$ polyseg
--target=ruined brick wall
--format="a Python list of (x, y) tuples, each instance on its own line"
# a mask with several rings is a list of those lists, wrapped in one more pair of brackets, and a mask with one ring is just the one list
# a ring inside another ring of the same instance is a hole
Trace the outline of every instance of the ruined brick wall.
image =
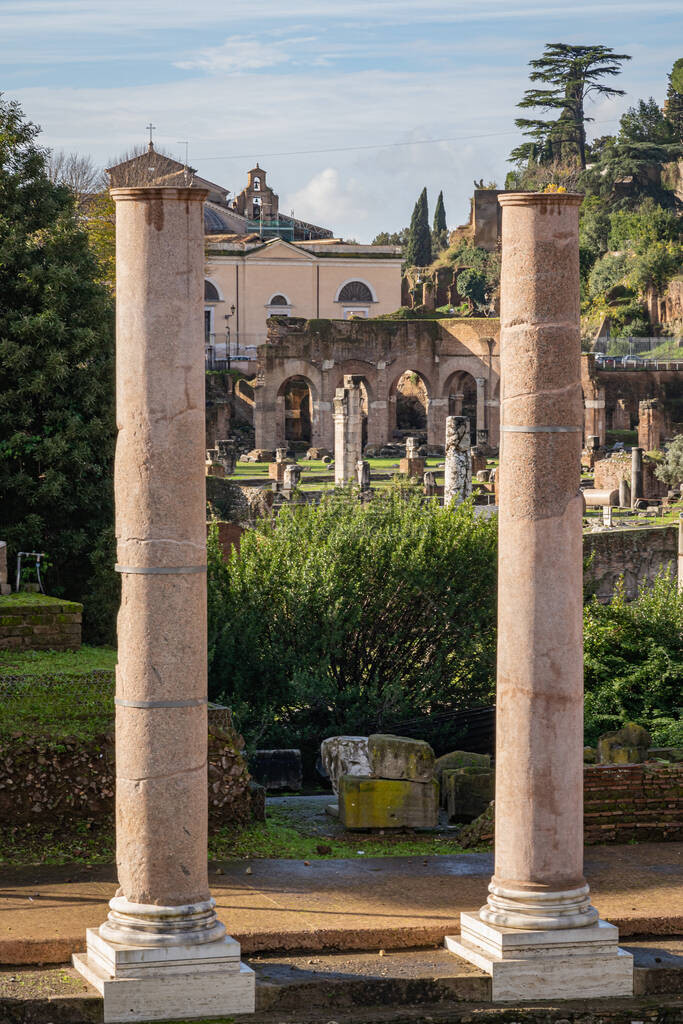
[(206, 374), (205, 381), (206, 427), (206, 448), (213, 448), (216, 440), (230, 437), (231, 421), (231, 406), (234, 386), (232, 378), (228, 372), (211, 372)]
[[(595, 463), (593, 468), (595, 489), (603, 490), (618, 490), (620, 482), (623, 478), (631, 485), (631, 455), (627, 453), (621, 455), (615, 455), (601, 459)], [(662, 497), (667, 495), (668, 486), (655, 476), (656, 463), (644, 456), (643, 461), (643, 495), (647, 498)]]
[(625, 766), (598, 765), (584, 766), (584, 839), (587, 844), (614, 842), (625, 843), (631, 841), (677, 841), (683, 839), (683, 765), (645, 763)]
[(81, 646), (81, 635), (83, 606), (79, 603), (49, 598), (28, 594), (23, 601), (23, 594), (13, 594), (0, 600), (0, 649), (33, 650), (49, 649), (56, 650), (75, 650)]
[[(86, 740), (74, 737), (54, 742), (48, 738), (20, 737), (0, 740), (0, 824), (66, 825), (80, 819), (105, 823), (113, 828), (115, 782), (114, 731)], [(212, 722), (210, 713), (208, 753), (209, 820), (212, 826), (245, 824), (252, 819), (252, 794), (250, 779), (242, 752), (244, 741), (225, 721)]]
[[(680, 841), (683, 837), (683, 765), (646, 763), (630, 765), (584, 765), (584, 840), (586, 844), (625, 843), (632, 841)], [(493, 803), (484, 814), (458, 834), (458, 843), (465, 848), (490, 845), (494, 840)]]
[(626, 595), (630, 599), (634, 599), (642, 583), (652, 583), (663, 567), (676, 574), (678, 535), (678, 526), (666, 526), (608, 531), (584, 534), (584, 560), (592, 555), (592, 563), (587, 571), (596, 587), (596, 595), (599, 601), (606, 603), (611, 599), (618, 579), (623, 576)]

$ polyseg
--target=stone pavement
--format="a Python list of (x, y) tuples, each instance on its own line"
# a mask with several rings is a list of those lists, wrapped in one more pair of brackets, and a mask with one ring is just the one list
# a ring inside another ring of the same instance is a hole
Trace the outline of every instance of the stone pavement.
[[(309, 863), (292, 860), (233, 861), (210, 865), (210, 882), (220, 918), (241, 943), (244, 954), (283, 954), (296, 951), (329, 951), (394, 950), (441, 944), (446, 933), (459, 932), (459, 912), (476, 910), (485, 900), (494, 860), (489, 853), (446, 856), (316, 860)], [(116, 892), (114, 867), (3, 868), (0, 886), (0, 964), (66, 963), (73, 952), (84, 950), (85, 928), (98, 926), (106, 917), (106, 902)], [(622, 937), (683, 935), (683, 843), (587, 847), (585, 868), (593, 899), (602, 917), (619, 926)]]

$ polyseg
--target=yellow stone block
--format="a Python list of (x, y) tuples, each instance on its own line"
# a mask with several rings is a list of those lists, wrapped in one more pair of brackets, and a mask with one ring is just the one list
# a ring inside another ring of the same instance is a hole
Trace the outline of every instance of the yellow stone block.
[(343, 775), (339, 785), (339, 817), (345, 827), (351, 829), (380, 829), (404, 827), (421, 828), (435, 828), (438, 821), (438, 782), (434, 779), (426, 783), (402, 779), (378, 779), (349, 775)]

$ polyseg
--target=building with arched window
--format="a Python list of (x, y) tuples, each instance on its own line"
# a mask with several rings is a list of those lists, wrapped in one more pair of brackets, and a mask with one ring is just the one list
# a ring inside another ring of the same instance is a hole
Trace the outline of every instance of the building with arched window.
[(343, 242), (328, 229), (279, 212), (279, 198), (267, 182), (267, 172), (257, 164), (248, 173), (246, 187), (231, 199), (229, 190), (198, 175), (195, 169), (155, 150), (151, 141), (144, 151), (107, 169), (112, 186), (135, 185), (188, 186), (206, 189), (208, 196), (203, 208), (206, 248), (204, 324), (207, 352), (212, 359), (249, 357), (255, 353), (255, 347), (266, 340), (266, 321), (273, 316), (289, 316), (316, 319), (370, 318), (395, 311), (401, 305), (401, 255), (399, 247), (365, 245)]
[(290, 242), (282, 238), (263, 239), (257, 236), (207, 236), (207, 276), (219, 292), (220, 298), (206, 301), (205, 308), (210, 308), (216, 354), (219, 358), (229, 333), (232, 358), (254, 354), (254, 347), (266, 341), (266, 321), (272, 316), (289, 316), (310, 319), (331, 319), (372, 318), (395, 311), (401, 305), (401, 256), (398, 247), (363, 245), (332, 239)]

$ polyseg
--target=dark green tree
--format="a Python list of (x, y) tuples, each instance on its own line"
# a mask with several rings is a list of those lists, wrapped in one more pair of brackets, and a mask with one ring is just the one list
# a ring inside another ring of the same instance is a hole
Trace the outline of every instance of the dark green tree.
[(409, 228), (405, 227), (397, 232), (380, 232), (372, 241), (371, 245), (395, 245), (405, 249), (409, 234)]
[(427, 266), (432, 262), (431, 236), (429, 224), (427, 191), (424, 187), (415, 205), (411, 219), (405, 253), (406, 263), (410, 266)]
[(443, 198), (443, 191), (440, 191), (435, 208), (434, 215), (432, 235), (432, 247), (433, 251), (438, 252), (446, 248), (448, 244), (448, 233), (444, 201)]
[(671, 73), (668, 76), (668, 85), (665, 109), (667, 118), (671, 123), (676, 141), (683, 144), (683, 57), (674, 63)]
[(85, 602), (85, 634), (94, 641), (112, 639), (118, 584), (113, 569), (113, 502), (112, 469), (115, 431), (113, 365), (113, 302), (105, 287), (97, 283), (101, 270), (76, 217), (71, 190), (51, 182), (46, 171), (46, 153), (36, 142), (40, 129), (25, 118), (18, 104), (0, 99), (0, 399), (0, 536), (7, 540), (11, 559), (18, 550), (46, 552), (52, 565), (46, 580), (49, 593)]
[(541, 82), (544, 86), (528, 89), (518, 106), (556, 112), (557, 116), (551, 120), (518, 118), (515, 123), (531, 141), (516, 148), (510, 156), (511, 161), (544, 163), (575, 158), (583, 169), (586, 165), (586, 123), (589, 119), (585, 112), (585, 101), (592, 96), (610, 97), (624, 94), (623, 91), (606, 84), (603, 78), (620, 74), (622, 62), (631, 59), (629, 55), (617, 54), (609, 47), (598, 45), (583, 46), (549, 42), (540, 58), (530, 61), (532, 82)]
[(656, 145), (666, 145), (675, 141), (673, 125), (660, 108), (655, 99), (651, 97), (646, 101), (641, 99), (636, 106), (630, 107), (620, 119), (619, 140), (634, 143), (652, 143)]

